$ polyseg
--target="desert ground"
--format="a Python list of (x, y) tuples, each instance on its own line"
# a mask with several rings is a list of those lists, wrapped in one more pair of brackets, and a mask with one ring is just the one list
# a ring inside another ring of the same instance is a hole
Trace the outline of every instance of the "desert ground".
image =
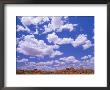
[(35, 69), (33, 70), (16, 70), (16, 74), (94, 74), (94, 70), (92, 69), (86, 69), (80, 68), (82, 69), (69, 68), (65, 68), (67, 69), (57, 70), (50, 71), (40, 70)]

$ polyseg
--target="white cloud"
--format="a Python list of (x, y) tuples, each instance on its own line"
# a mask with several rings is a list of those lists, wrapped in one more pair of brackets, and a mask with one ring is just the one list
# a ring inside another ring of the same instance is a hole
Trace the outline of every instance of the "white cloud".
[(60, 58), (56, 60), (45, 61), (37, 62), (33, 62), (33, 61), (31, 62), (27, 61), (29, 62), (21, 62), (25, 64), (24, 65), (20, 67), (17, 68), (24, 69), (33, 69), (48, 70), (53, 70), (58, 69), (56, 70), (61, 69), (70, 68), (71, 67), (76, 68), (80, 68), (84, 67), (82, 68), (94, 69), (94, 57), (90, 56), (92, 57), (87, 60), (83, 60), (83, 61), (78, 60), (73, 56), (70, 56), (66, 57)]
[[(45, 22), (47, 22), (50, 21), (49, 17), (43, 17), (43, 16), (34, 17), (33, 15), (31, 18), (30, 16), (25, 16), (21, 18), (21, 22), (23, 24), (23, 26), (21, 26), (19, 25), (19, 26), (17, 26), (18, 29), (17, 29), (17, 31), (28, 31), (30, 34), (38, 34), (38, 30), (37, 30), (38, 24), (41, 24)], [(31, 25), (31, 24), (36, 25), (36, 31), (34, 33), (30, 31), (30, 29), (26, 26)], [(23, 26), (25, 26), (23, 27)]]
[(32, 24), (38, 26), (36, 25), (41, 24), (45, 22), (49, 22), (49, 21), (51, 22), (47, 24), (49, 25), (44, 25), (45, 32), (44, 30), (43, 34), (53, 31), (61, 32), (63, 29), (69, 29), (69, 31), (73, 31), (75, 26), (77, 26), (77, 24), (73, 24), (69, 23), (64, 24), (65, 20), (62, 20), (62, 17), (60, 16), (47, 17), (46, 15), (46, 17), (40, 16), (36, 17), (32, 16), (34, 17), (26, 16), (25, 16), (21, 18), (21, 19), (22, 24), (26, 27), (27, 25), (31, 25)]
[(64, 57), (59, 59), (59, 60), (64, 61), (68, 63), (71, 63), (69, 62), (73, 63), (80, 62), (73, 56), (67, 56), (69, 57)]
[(27, 16), (25, 16), (21, 18), (21, 21), (24, 26), (31, 25), (32, 24), (37, 25), (38, 24), (42, 24), (44, 22), (50, 21), (49, 18), (50, 17), (46, 17), (40, 16), (36, 17), (32, 16), (34, 17)]
[(57, 55), (62, 55), (63, 53), (59, 51), (54, 51), (54, 53), (52, 53), (50, 57), (52, 58), (56, 56)]
[(71, 38), (60, 38), (60, 39), (57, 43), (61, 45), (62, 44), (72, 44), (70, 43), (74, 40)]
[(46, 30), (42, 33), (47, 33), (53, 31), (54, 31), (59, 28), (63, 25), (63, 21), (60, 19), (63, 17), (57, 16), (53, 17), (51, 17), (51, 22), (46, 26), (45, 24), (44, 29)]
[(62, 32), (64, 28), (65, 29), (69, 29), (70, 32), (73, 31), (75, 26), (77, 26), (77, 24), (64, 24), (66, 25), (62, 25), (57, 31), (58, 32)]
[(86, 60), (84, 60), (80, 63), (80, 67), (81, 66), (85, 68), (95, 69), (94, 68), (94, 57), (92, 57)]
[(61, 46), (57, 45), (52, 45), (50, 46), (54, 49), (57, 49)]
[(36, 17), (32, 19), (32, 24), (37, 25), (39, 22), (40, 24), (43, 19), (43, 17)]
[(53, 17), (52, 16), (51, 25), (52, 29), (54, 30), (61, 27), (63, 25), (63, 21), (60, 19), (63, 17), (57, 16)]
[(71, 32), (73, 29), (73, 24), (66, 24), (61, 27), (63, 29), (69, 29)]
[(93, 64), (94, 64), (94, 57), (91, 57), (90, 59), (90, 63)]
[(22, 25), (17, 25), (17, 32), (21, 31), (25, 31), (30, 32), (30, 29), (26, 27), (20, 26)]
[(43, 34), (54, 31), (59, 32), (61, 32), (65, 29), (69, 29), (69, 31), (73, 31), (75, 29), (73, 28), (77, 26), (77, 24), (73, 24), (69, 23), (64, 24), (65, 20), (64, 19), (63, 21), (61, 16), (54, 16), (56, 17), (51, 17), (51, 21), (48, 25), (44, 25), (45, 32), (44, 30)]
[(78, 36), (72, 43), (73, 46), (76, 47), (83, 44), (87, 41), (87, 35), (81, 34), (78, 35)]
[(50, 21), (49, 17), (43, 17), (43, 21), (46, 22)]
[(90, 40), (87, 39), (87, 35), (81, 34), (79, 34), (75, 40), (71, 38), (59, 38), (57, 34), (54, 32), (52, 34), (48, 34), (47, 39), (49, 43), (52, 43), (60, 45), (67, 44), (72, 44), (73, 47), (76, 47), (82, 45), (83, 48), (86, 49), (90, 48), (92, 45), (93, 47), (93, 45)]
[(81, 34), (79, 34), (77, 38), (72, 42), (72, 45), (75, 47), (82, 45), (83, 49), (87, 49), (91, 47), (92, 45), (93, 47), (93, 45), (90, 40), (87, 39), (87, 35)]
[(87, 49), (91, 47), (92, 45), (93, 47), (93, 45), (90, 40), (85, 41), (85, 43), (83, 46), (82, 44), (83, 48), (83, 49)]
[(50, 45), (47, 45), (43, 40), (39, 40), (35, 39), (34, 35), (28, 35), (26, 36), (25, 36), (23, 40), (19, 41), (17, 50), (19, 53), (23, 53), (25, 55), (38, 56), (38, 57), (51, 56), (55, 57), (57, 55), (61, 55), (64, 54), (59, 51), (53, 49), (59, 48), (59, 46), (57, 45), (52, 45), (54, 46)]
[(29, 66), (36, 66), (36, 62), (31, 62), (33, 61), (29, 62), (26, 64)]
[(21, 18), (21, 21), (24, 26), (29, 25), (33, 24), (32, 23), (32, 21), (33, 17), (25, 16)]
[(17, 60), (18, 63), (27, 62), (28, 62), (28, 59), (20, 59), (22, 60)]
[(32, 24), (36, 25), (42, 21), (42, 17), (35, 17), (25, 16), (21, 18), (21, 21), (24, 26), (31, 25)]
[(69, 16), (64, 16), (64, 19), (67, 19), (68, 17)]
[(60, 38), (54, 33), (50, 34), (48, 34), (47, 38), (48, 42), (50, 42), (51, 44), (51, 42), (55, 44), (60, 44), (58, 45), (65, 44), (69, 44), (74, 40), (71, 38)]
[(52, 34), (48, 34), (47, 39), (49, 43), (54, 42), (52, 43), (57, 44), (58, 41), (60, 41), (60, 38), (56, 35), (57, 34), (53, 32)]
[(92, 57), (92, 55), (89, 55), (81, 57), (81, 59), (88, 59)]
[(53, 61), (48, 61), (46, 62), (40, 62), (36, 63), (37, 66), (41, 66), (48, 65), (52, 65), (53, 63)]
[(52, 25), (49, 23), (48, 25), (44, 25), (44, 30), (46, 30), (42, 33), (45, 34), (46, 34), (46, 33), (54, 31), (52, 28)]

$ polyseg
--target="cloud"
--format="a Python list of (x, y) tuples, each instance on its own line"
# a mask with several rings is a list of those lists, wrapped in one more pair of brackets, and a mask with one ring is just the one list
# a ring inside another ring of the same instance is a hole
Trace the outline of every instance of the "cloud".
[(87, 41), (87, 35), (81, 34), (80, 33), (77, 37), (72, 43), (73, 46), (76, 47), (83, 44)]
[[(67, 30), (72, 31), (75, 29), (73, 28), (77, 26), (77, 24), (73, 24), (69, 23), (64, 24), (65, 20), (66, 22), (67, 17), (66, 16), (63, 20), (62, 18), (64, 17), (60, 16), (56, 16), (50, 17), (44, 16), (46, 17), (40, 16), (36, 17), (32, 16), (34, 17), (27, 16), (23, 16), (22, 18), (21, 16), (21, 22), (24, 26), (25, 27), (32, 24), (37, 26), (35, 27), (38, 27), (38, 24), (43, 24), (44, 22), (48, 22), (48, 24), (46, 25), (44, 25), (44, 30), (46, 30), (42, 33), (45, 34), (49, 32), (56, 31), (57, 32), (61, 32), (65, 29), (69, 29)], [(25, 30), (24, 28), (23, 30)]]
[(58, 44), (62, 45), (63, 44), (72, 44), (70, 43), (74, 40), (71, 38), (60, 38), (60, 41), (59, 39)]
[(63, 21), (60, 19), (63, 17), (57, 16), (53, 17), (51, 17), (51, 22), (46, 26), (45, 24), (44, 29), (46, 30), (42, 33), (47, 33), (53, 31), (54, 31), (59, 28), (63, 25)]
[(55, 50), (53, 50), (59, 48), (59, 46), (57, 45), (47, 45), (43, 40), (39, 40), (35, 39), (34, 35), (28, 35), (26, 36), (25, 36), (23, 40), (19, 41), (17, 50), (18, 52), (23, 54), (26, 55), (36, 56), (40, 57), (49, 56), (54, 57), (58, 55), (62, 55), (63, 53), (59, 51)]
[(87, 35), (81, 34), (79, 34), (75, 40), (71, 38), (59, 38), (57, 34), (54, 32), (52, 34), (48, 34), (47, 39), (49, 43), (52, 43), (60, 45), (67, 44), (72, 44), (73, 47), (76, 47), (82, 45), (83, 48), (86, 49), (91, 48), (89, 47), (93, 46), (90, 40), (87, 39)]
[(74, 24), (68, 23), (64, 24), (65, 20), (64, 19), (63, 21), (61, 16), (54, 16), (56, 17), (51, 17), (51, 22), (47, 24), (49, 25), (44, 25), (45, 32), (44, 30), (43, 34), (54, 31), (59, 32), (61, 32), (65, 29), (69, 29), (70, 32), (74, 30), (74, 26), (75, 27), (79, 24)]
[(83, 48), (83, 49), (87, 49), (91, 47), (92, 45), (93, 47), (93, 45), (90, 40), (85, 41), (85, 43), (83, 46), (82, 44)]
[(45, 62), (39, 62), (35, 64), (38, 66), (42, 66), (47, 65), (45, 66), (51, 65), (55, 62), (52, 61), (49, 61)]
[(69, 16), (64, 16), (64, 19), (67, 19), (68, 17)]
[[(24, 16), (20, 18), (21, 20), (21, 24), (22, 22), (23, 26), (19, 25), (17, 25), (17, 31), (26, 31), (30, 33), (31, 34), (38, 34), (39, 32), (37, 28), (38, 28), (38, 24), (44, 24), (42, 23), (50, 21), (50, 18), (48, 17), (39, 16), (37, 17), (31, 16), (33, 17), (28, 16)], [(35, 33), (34, 31), (33, 33), (28, 27), (28, 25), (35, 25), (36, 29)]]
[(52, 29), (52, 25), (49, 23), (48, 25), (44, 25), (44, 30), (46, 30), (42, 33), (45, 34), (46, 34), (46, 33), (54, 31), (54, 29)]
[(78, 25), (76, 24), (64, 24), (66, 25), (62, 25), (57, 31), (58, 32), (62, 32), (64, 28), (65, 29), (69, 29), (70, 32), (74, 30), (74, 26), (75, 27)]
[(62, 55), (63, 53), (59, 51), (54, 51), (54, 53), (52, 53), (50, 57), (53, 58), (57, 55)]
[(87, 69), (91, 68), (89, 69), (94, 69), (94, 57), (93, 57), (86, 59), (81, 62), (80, 65), (81, 66), (84, 68), (89, 68)]
[(33, 17), (25, 16), (21, 18), (21, 21), (24, 26), (29, 25), (33, 24), (32, 23), (32, 21)]
[(32, 24), (36, 25), (42, 21), (42, 17), (33, 17), (25, 16), (21, 18), (21, 21), (24, 26), (31, 25)]
[(58, 41), (60, 41), (60, 38), (56, 35), (57, 34), (53, 32), (52, 34), (48, 34), (47, 39), (49, 43), (54, 42), (52, 43), (57, 44)]
[(18, 63), (27, 62), (28, 62), (28, 59), (20, 59), (22, 60), (17, 60)]
[(32, 16), (34, 17), (27, 16), (25, 16), (21, 18), (21, 21), (24, 26), (25, 26), (33, 24), (33, 25), (42, 24), (42, 23), (50, 21), (49, 17), (45, 17), (41, 16), (36, 17)]
[(92, 55), (89, 55), (81, 57), (81, 59), (88, 59), (92, 57)]
[(65, 44), (69, 44), (74, 40), (71, 38), (60, 38), (56, 35), (57, 34), (53, 32), (52, 34), (48, 34), (47, 39), (49, 43), (59, 44), (60, 45)]
[(54, 68), (51, 68), (51, 67), (54, 62), (55, 61), (49, 61), (41, 62), (43, 61), (39, 62), (35, 62), (31, 61), (32, 62), (27, 62), (22, 65), (22, 66), (16, 68), (24, 70), (26, 69), (27, 70), (33, 69), (46, 70), (52, 70)]
[(93, 46), (93, 45), (89, 39), (88, 41), (87, 35), (81, 34), (79, 34), (77, 38), (72, 42), (72, 45), (75, 47), (82, 45), (82, 46), (84, 50), (89, 48)]
[(60, 69), (64, 69), (68, 67), (69, 69), (71, 67), (76, 68), (80, 68), (84, 67), (82, 68), (93, 69), (94, 67), (94, 57), (88, 55), (89, 59), (88, 60), (84, 60), (82, 61), (78, 60), (73, 56), (71, 56), (60, 58), (56, 60), (43, 61), (37, 62), (29, 61), (31, 62), (28, 61), (24, 63), (24, 62), (21, 62), (25, 64), (22, 64), (24, 65), (17, 68), (21, 69), (33, 69), (48, 70), (53, 70), (58, 69), (56, 70)]
[(91, 57), (90, 59), (90, 63), (93, 64), (94, 64), (94, 57)]
[(64, 57), (59, 59), (59, 60), (64, 61), (68, 63), (71, 63), (69, 62), (73, 63), (80, 62), (73, 56), (67, 56), (69, 57)]
[(50, 21), (50, 17), (45, 17), (47, 16), (43, 17), (43, 22), (49, 22)]
[(25, 31), (30, 32), (30, 29), (26, 27), (20, 26), (22, 25), (17, 25), (17, 32), (21, 31)]
[(52, 19), (51, 22), (51, 26), (53, 30), (60, 28), (63, 24), (63, 21), (60, 19), (63, 17), (57, 16), (55, 17), (50, 18)]

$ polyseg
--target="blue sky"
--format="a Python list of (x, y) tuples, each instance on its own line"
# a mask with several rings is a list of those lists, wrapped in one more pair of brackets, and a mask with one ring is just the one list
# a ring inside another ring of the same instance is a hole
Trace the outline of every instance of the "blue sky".
[(16, 19), (16, 59), (17, 69), (38, 69), (49, 70), (60, 69), (70, 67), (79, 68), (83, 66), (85, 68), (94, 68), (94, 16), (45, 16), (41, 17), (37, 16), (17, 16)]

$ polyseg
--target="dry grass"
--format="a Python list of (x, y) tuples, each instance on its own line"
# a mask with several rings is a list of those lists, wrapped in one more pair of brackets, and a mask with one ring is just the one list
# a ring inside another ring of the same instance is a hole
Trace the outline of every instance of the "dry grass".
[(16, 74), (94, 74), (94, 70), (90, 69), (82, 69), (84, 68), (80, 69), (68, 68), (61, 70), (48, 71), (38, 70), (37, 69), (31, 70), (18, 70), (17, 69)]

